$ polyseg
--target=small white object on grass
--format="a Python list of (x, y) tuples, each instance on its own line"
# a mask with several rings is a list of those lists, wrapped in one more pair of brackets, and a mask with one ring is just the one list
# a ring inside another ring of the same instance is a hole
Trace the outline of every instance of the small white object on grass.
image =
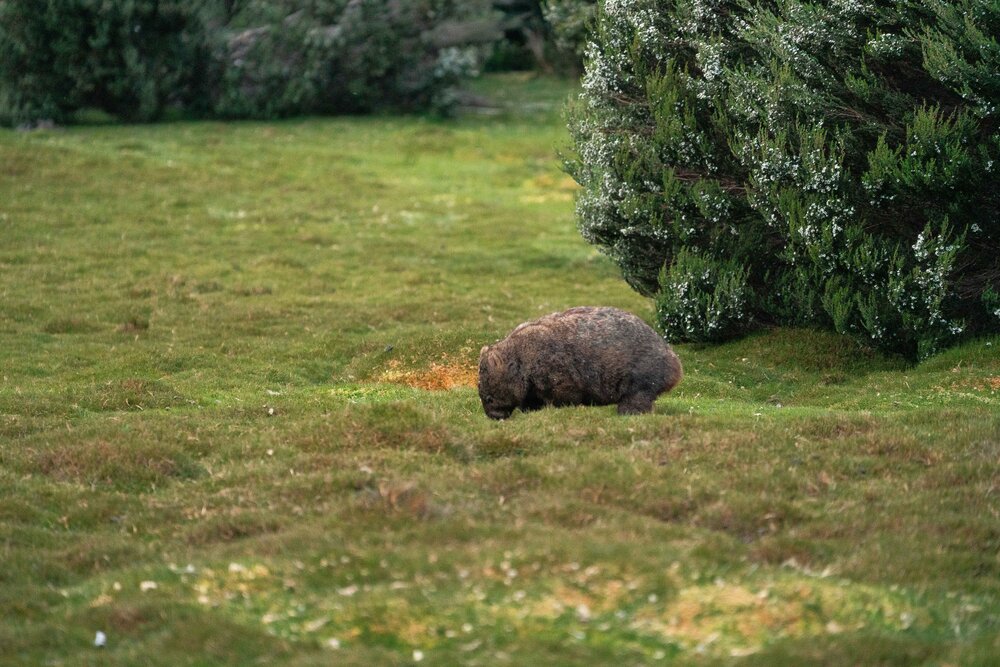
[(95, 637), (94, 642), (94, 646), (98, 648), (106, 646), (107, 638), (105, 633), (101, 631), (97, 631)]
[(422, 651), (418, 650), (414, 650), (413, 653), (413, 658), (414, 662), (421, 662), (424, 658), (424, 654)]

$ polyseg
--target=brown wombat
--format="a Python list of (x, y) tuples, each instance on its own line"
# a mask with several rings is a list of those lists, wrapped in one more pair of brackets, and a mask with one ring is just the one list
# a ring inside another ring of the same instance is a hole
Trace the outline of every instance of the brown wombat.
[(504, 420), (517, 408), (526, 411), (552, 406), (617, 404), (619, 414), (649, 413), (658, 395), (673, 388), (682, 378), (682, 367), (679, 359), (662, 337), (635, 315), (610, 307), (578, 307), (518, 325), (503, 341), (482, 348), (480, 355), (478, 389), (487, 417)]

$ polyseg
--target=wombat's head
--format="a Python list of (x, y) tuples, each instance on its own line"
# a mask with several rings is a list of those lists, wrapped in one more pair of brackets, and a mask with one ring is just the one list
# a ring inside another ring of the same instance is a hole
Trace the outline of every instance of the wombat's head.
[(508, 418), (520, 404), (523, 397), (519, 388), (522, 384), (516, 360), (506, 360), (494, 347), (484, 346), (481, 350), (479, 365), (478, 390), (486, 415), (491, 418), (500, 420)]

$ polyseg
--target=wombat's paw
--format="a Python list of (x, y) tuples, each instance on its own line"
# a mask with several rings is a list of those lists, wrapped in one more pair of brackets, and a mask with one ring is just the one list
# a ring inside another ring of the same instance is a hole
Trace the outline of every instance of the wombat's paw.
[(617, 410), (620, 415), (641, 414), (652, 412), (655, 397), (651, 398), (647, 396), (631, 396), (623, 399), (618, 403)]

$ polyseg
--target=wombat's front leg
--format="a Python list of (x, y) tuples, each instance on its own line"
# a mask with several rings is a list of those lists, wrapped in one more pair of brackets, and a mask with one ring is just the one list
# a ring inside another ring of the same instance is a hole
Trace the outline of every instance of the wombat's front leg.
[(529, 380), (527, 390), (523, 399), (519, 407), (524, 412), (536, 411), (545, 407), (546, 403), (541, 397), (534, 383)]
[(653, 406), (656, 397), (644, 394), (638, 394), (625, 397), (617, 404), (617, 410), (620, 415), (649, 413), (653, 410)]

